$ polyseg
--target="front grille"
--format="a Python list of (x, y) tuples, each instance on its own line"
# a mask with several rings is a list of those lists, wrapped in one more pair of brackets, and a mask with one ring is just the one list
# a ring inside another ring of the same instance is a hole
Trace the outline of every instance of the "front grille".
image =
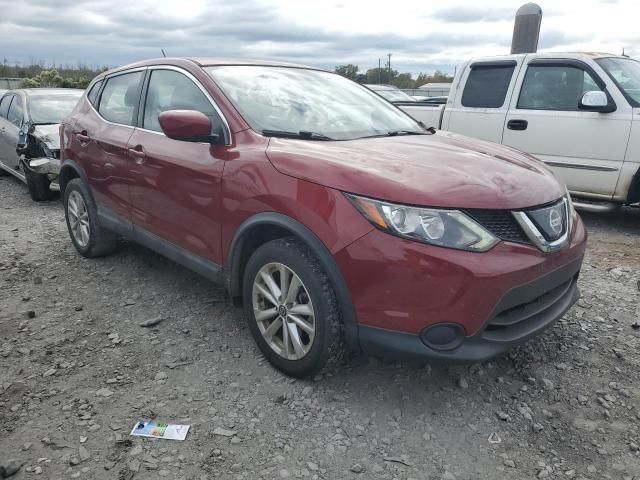
[(500, 210), (485, 210), (476, 209), (472, 210), (467, 210), (464, 212), (501, 240), (531, 244), (531, 242), (515, 219), (510, 211)]

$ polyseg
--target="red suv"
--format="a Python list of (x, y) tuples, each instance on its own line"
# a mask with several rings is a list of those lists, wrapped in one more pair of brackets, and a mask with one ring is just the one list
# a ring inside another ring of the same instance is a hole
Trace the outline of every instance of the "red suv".
[(539, 160), (506, 147), (426, 128), (371, 91), (335, 74), (303, 66), (270, 62), (205, 59), (159, 59), (115, 69), (98, 76), (61, 128), (61, 187), (70, 237), (79, 253), (89, 258), (112, 252), (120, 235), (130, 238), (226, 286), (232, 298), (242, 298), (250, 329), (262, 353), (278, 368), (292, 376), (307, 376), (339, 357), (344, 348), (384, 354), (407, 355), (447, 361), (482, 361), (538, 334), (565, 313), (579, 296), (577, 284), (587, 234), (565, 190)]

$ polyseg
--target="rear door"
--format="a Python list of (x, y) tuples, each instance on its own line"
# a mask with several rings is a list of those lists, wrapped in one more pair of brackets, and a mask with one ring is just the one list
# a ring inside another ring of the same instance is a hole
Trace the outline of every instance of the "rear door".
[[(220, 202), (224, 157), (228, 154), (230, 137), (229, 130), (217, 106), (201, 84), (188, 71), (175, 67), (164, 66), (150, 69), (144, 93), (143, 108), (139, 118), (139, 127), (134, 132), (129, 141), (131, 192), (133, 227), (141, 236), (150, 233), (190, 252), (216, 263), (221, 263)], [(169, 110), (194, 110), (202, 112), (211, 119), (215, 132), (225, 139), (227, 145), (215, 145), (173, 140), (165, 136), (161, 129), (158, 119), (160, 113)]]
[(497, 143), (501, 142), (505, 117), (507, 113), (510, 99), (516, 80), (518, 72), (523, 60), (524, 56), (517, 56), (504, 60), (474, 60), (465, 66), (450, 94), (454, 101), (448, 102), (443, 116), (442, 129)]
[(139, 105), (140, 94), (146, 69), (131, 70), (111, 76), (106, 79), (98, 97), (94, 96), (94, 89), (90, 90), (93, 98), (85, 100), (89, 103), (73, 125), (77, 158), (87, 174), (91, 188), (101, 214), (130, 224), (129, 169), (130, 158), (127, 149), (128, 142), (134, 131)]
[(506, 119), (503, 140), (504, 144), (532, 154), (545, 162), (573, 193), (583, 193), (608, 199), (613, 196), (624, 159), (632, 121), (632, 110), (623, 98), (615, 98), (616, 111), (611, 113), (587, 112), (577, 107), (585, 91), (604, 90), (614, 101), (606, 87), (606, 83), (590, 65), (580, 60), (570, 59), (537, 58), (530, 61), (522, 70)]

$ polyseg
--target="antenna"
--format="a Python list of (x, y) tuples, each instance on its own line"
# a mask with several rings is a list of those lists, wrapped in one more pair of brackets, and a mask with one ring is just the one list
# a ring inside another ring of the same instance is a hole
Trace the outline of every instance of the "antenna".
[(164, 49), (161, 48), (161, 53), (162, 51), (163, 57), (167, 58), (166, 57), (166, 54), (164, 50)]

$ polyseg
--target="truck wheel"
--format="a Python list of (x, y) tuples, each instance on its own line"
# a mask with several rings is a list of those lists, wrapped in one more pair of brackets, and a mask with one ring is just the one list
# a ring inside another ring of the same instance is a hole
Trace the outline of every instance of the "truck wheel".
[(119, 236), (105, 229), (99, 224), (96, 207), (86, 186), (81, 179), (77, 178), (70, 181), (66, 186), (63, 201), (67, 226), (72, 241), (76, 249), (81, 255), (90, 258), (106, 255), (113, 252), (117, 247)]
[(39, 202), (49, 200), (53, 197), (53, 193), (50, 189), (50, 180), (46, 175), (35, 173), (25, 168), (25, 175), (29, 193), (32, 200)]
[(245, 270), (243, 282), (243, 299), (245, 312), (250, 330), (263, 355), (277, 368), (288, 375), (299, 378), (313, 375), (329, 363), (335, 363), (341, 358), (344, 351), (341, 330), (341, 314), (335, 293), (325, 272), (309, 248), (294, 236), (270, 241), (258, 248), (251, 256)]

